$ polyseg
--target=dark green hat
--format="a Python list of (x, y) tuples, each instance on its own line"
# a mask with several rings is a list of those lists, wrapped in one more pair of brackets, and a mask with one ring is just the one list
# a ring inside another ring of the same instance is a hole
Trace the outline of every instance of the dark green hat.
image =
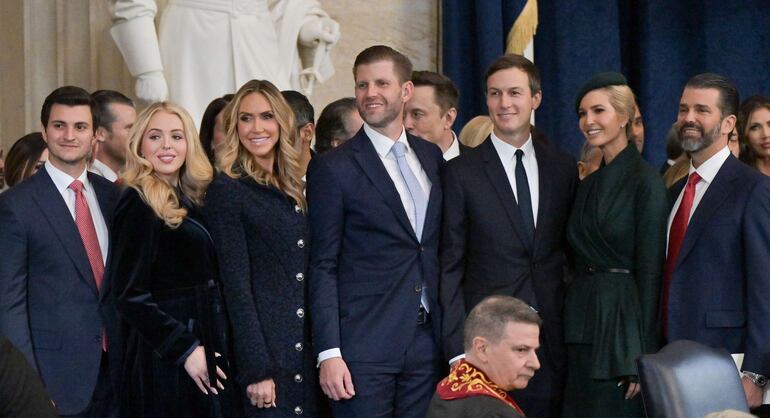
[(615, 85), (628, 85), (626, 78), (621, 74), (617, 72), (603, 72), (597, 74), (585, 83), (583, 85), (578, 91), (575, 106), (576, 113), (579, 108), (582, 98), (591, 91), (605, 87)]

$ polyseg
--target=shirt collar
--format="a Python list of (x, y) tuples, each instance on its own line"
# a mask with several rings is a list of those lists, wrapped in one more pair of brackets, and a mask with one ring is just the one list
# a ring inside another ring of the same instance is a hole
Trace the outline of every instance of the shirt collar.
[(693, 165), (691, 159), (688, 175), (697, 172), (703, 180), (710, 184), (714, 179), (721, 167), (730, 155), (729, 148), (726, 146), (719, 151), (703, 163), (696, 169)]
[[(385, 158), (390, 152), (392, 147), (395, 143), (393, 140), (383, 135), (372, 128), (367, 123), (363, 123), (363, 127), (366, 134), (370, 139), (376, 151), (381, 158)], [(398, 141), (405, 145), (407, 154), (411, 151), (403, 126)]]
[(118, 177), (117, 173), (108, 166), (99, 160), (98, 159), (94, 159), (91, 165), (91, 169), (97, 174), (101, 175), (106, 179), (112, 182), (116, 181)]
[(514, 159), (516, 150), (521, 149), (524, 153), (524, 158), (526, 159), (534, 155), (534, 148), (531, 133), (520, 149), (502, 140), (496, 136), (494, 132), (490, 134), (492, 141), (492, 143), (503, 161), (510, 161)]
[(82, 182), (84, 186), (84, 190), (87, 190), (90, 186), (87, 175), (87, 170), (84, 169), (82, 173), (76, 178), (71, 177), (71, 176), (53, 165), (49, 159), (45, 164), (45, 168), (57, 189), (61, 192), (66, 191), (74, 180), (78, 180)]
[(445, 153), (443, 153), (443, 158), (447, 161), (459, 156), (460, 152), (458, 139), (454, 131), (451, 131), (453, 139), (452, 143)]

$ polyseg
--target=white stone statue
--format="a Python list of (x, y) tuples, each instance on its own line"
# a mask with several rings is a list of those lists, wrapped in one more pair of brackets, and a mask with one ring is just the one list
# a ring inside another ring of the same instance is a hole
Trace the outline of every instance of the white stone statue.
[(280, 89), (294, 89), (311, 96), (314, 82), (323, 82), (335, 73), (330, 58), (330, 50), (340, 38), (339, 25), (322, 9), (318, 0), (170, 0), (162, 13), (157, 36), (154, 23), (157, 7), (155, 0), (108, 0), (113, 20), (111, 34), (125, 61), (132, 76), (136, 77), (136, 97), (147, 103), (169, 99), (187, 108), (197, 125), (209, 101), (228, 93), (232, 93), (249, 79), (268, 79)]

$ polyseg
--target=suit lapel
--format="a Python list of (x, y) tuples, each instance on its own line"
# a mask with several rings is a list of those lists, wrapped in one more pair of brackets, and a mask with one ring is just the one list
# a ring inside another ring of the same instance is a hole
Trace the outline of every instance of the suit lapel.
[(439, 165), (440, 161), (430, 158), (428, 151), (420, 141), (414, 136), (407, 134), (407, 139), (419, 160), (422, 167), (431, 183), (431, 190), (429, 196), (428, 205), (426, 211), (426, 218), (424, 223), (422, 237), (428, 236), (430, 232), (439, 227), (439, 223), (441, 207), (440, 194), (441, 185), (439, 175)]
[[(89, 181), (95, 192), (99, 203), (99, 207), (108, 230), (111, 230), (111, 225), (114, 209), (116, 204), (115, 199), (118, 194), (109, 188), (117, 187), (95, 178), (99, 175), (88, 172)], [(108, 279), (109, 275), (105, 273), (103, 283), (99, 290), (100, 296), (102, 300), (108, 292), (109, 286)], [(105, 272), (107, 269), (106, 264), (110, 258), (111, 245), (108, 245), (108, 251), (107, 258), (104, 260), (105, 264)], [(111, 238), (108, 232), (108, 243)]]
[(97, 292), (95, 281), (93, 275), (83, 243), (71, 214), (55, 185), (45, 169), (40, 169), (33, 179), (36, 191), (33, 198), (49, 224), (51, 229), (60, 241), (63, 247), (82, 278), (93, 291)]
[(362, 128), (355, 137), (350, 140), (355, 160), (380, 194), (389, 208), (393, 211), (399, 222), (406, 231), (416, 240), (416, 236), (404, 208), (397, 190), (394, 184), (368, 136), (367, 137)]
[(534, 234), (533, 253), (535, 253), (541, 237), (544, 233), (542, 230), (545, 224), (544, 217), (551, 212), (552, 203), (552, 188), (553, 175), (550, 175), (554, 169), (550, 164), (551, 160), (548, 149), (539, 142), (533, 139), (533, 145), (535, 149), (535, 153), (538, 169), (539, 193), (537, 222)]
[(686, 258), (687, 254), (691, 251), (699, 236), (705, 228), (712, 217), (717, 214), (717, 210), (729, 196), (736, 186), (734, 183), (738, 178), (734, 165), (738, 162), (731, 155), (717, 173), (712, 184), (710, 184), (692, 216), (688, 225), (679, 255), (677, 261), (677, 267)]
[(503, 206), (520, 241), (528, 252), (532, 252), (531, 244), (527, 238), (527, 234), (524, 228), (523, 220), (519, 211), (513, 191), (504, 168), (489, 136), (480, 146), (485, 171)]

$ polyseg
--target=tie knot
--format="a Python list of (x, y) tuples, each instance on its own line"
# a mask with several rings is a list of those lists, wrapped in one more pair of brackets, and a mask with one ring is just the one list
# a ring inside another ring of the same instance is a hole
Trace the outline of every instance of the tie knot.
[(392, 151), (396, 158), (402, 158), (405, 156), (406, 148), (405, 144), (404, 144), (400, 142), (396, 142), (392, 147)]
[(523, 157), (524, 153), (523, 150), (519, 149), (518, 148), (515, 152), (515, 155), (518, 161), (521, 161)]
[(73, 190), (76, 193), (80, 193), (82, 190), (84, 186), (82, 182), (79, 180), (74, 180), (69, 186), (69, 188)]
[(694, 187), (702, 178), (697, 172), (694, 172), (688, 176), (687, 185), (689, 187)]

